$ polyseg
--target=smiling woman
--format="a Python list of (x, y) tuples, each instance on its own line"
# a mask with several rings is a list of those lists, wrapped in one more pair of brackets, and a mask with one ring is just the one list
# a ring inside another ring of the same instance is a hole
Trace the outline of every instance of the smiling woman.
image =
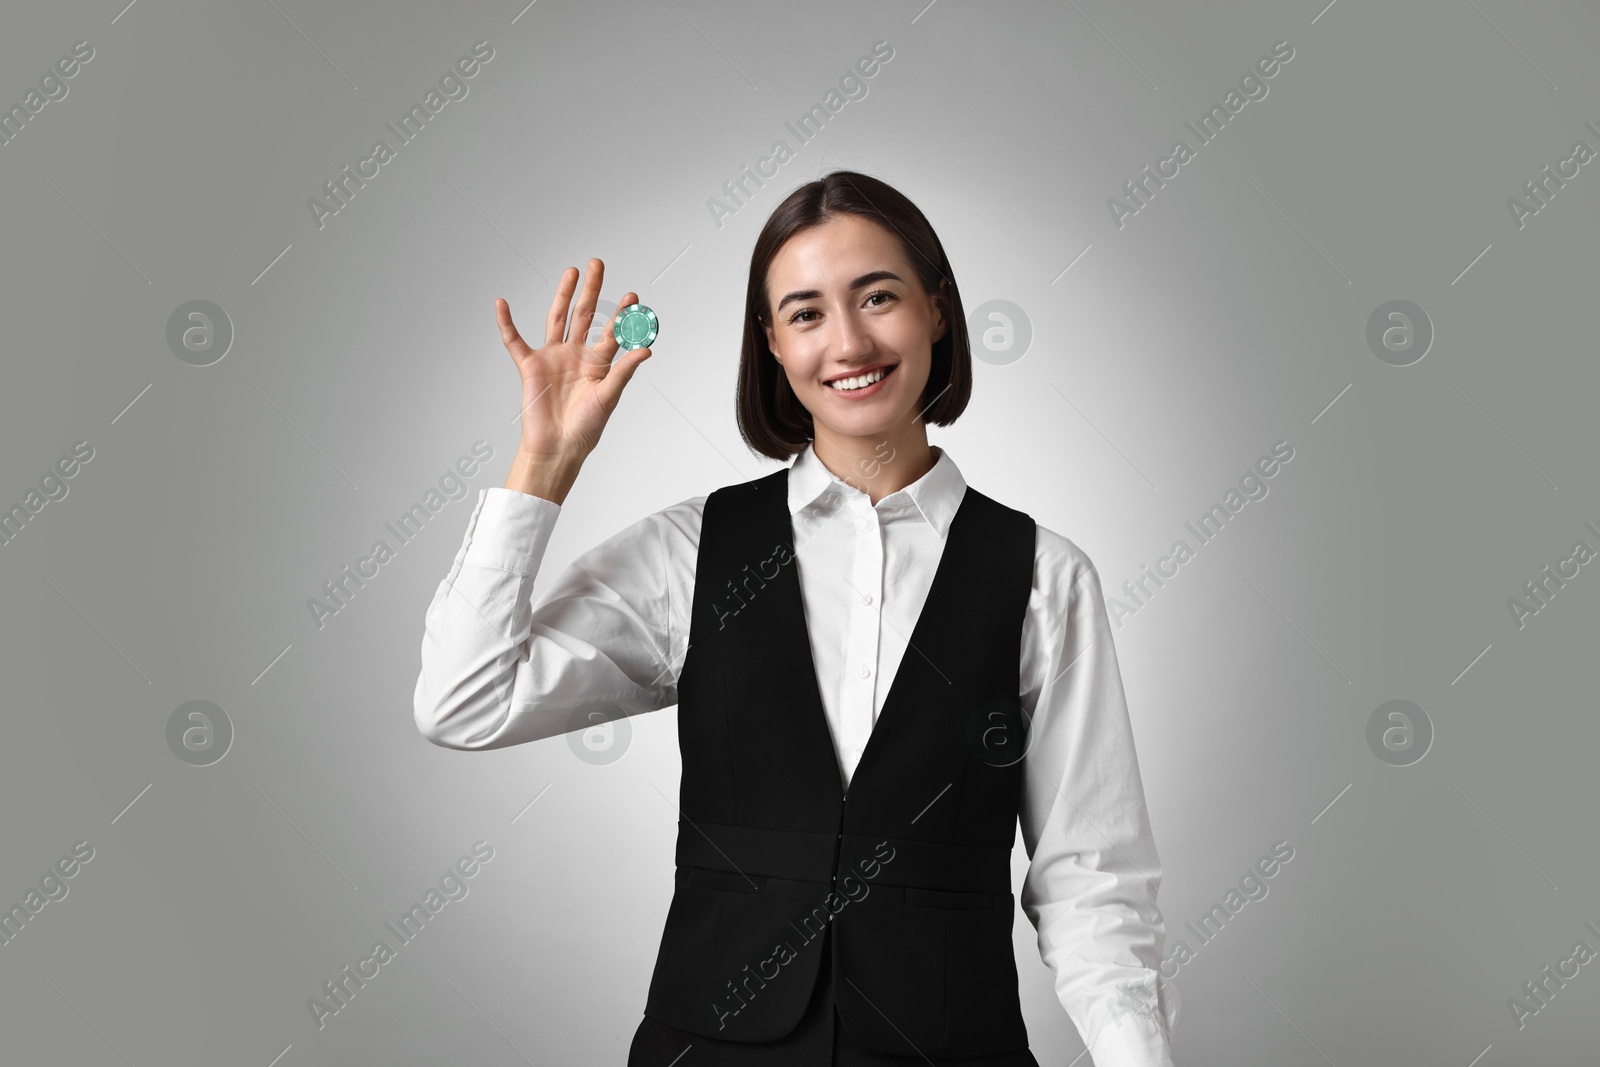
[[(851, 469), (850, 484), (877, 500), (933, 466), (925, 424), (947, 425), (960, 416), (971, 395), (971, 369), (964, 309), (942, 245), (920, 210), (888, 186), (864, 175), (838, 171), (824, 180), (824, 196), (791, 197), (774, 212), (752, 252), (738, 393), (740, 429), (756, 452), (787, 461), (813, 441), (816, 454), (830, 470)], [(885, 443), (901, 461), (878, 465), (875, 478), (858, 476)]]
[[(751, 254), (737, 392), (738, 427), (750, 450), (788, 465), (658, 510), (578, 557), (534, 600), (533, 586), (563, 502), (649, 348), (620, 352), (612, 320), (589, 345), (605, 264), (592, 259), (574, 309), (578, 270), (564, 271), (538, 350), (522, 340), (505, 301), (495, 303), (503, 339), (522, 377), (522, 438), (504, 488), (481, 492), (462, 549), (428, 609), (414, 711), (422, 735), (444, 748), (487, 751), (676, 705), (682, 771), (673, 888), (629, 1067), (914, 1067), (935, 1059), (971, 1067), (1038, 1067), (1023, 1018), (1012, 934), (1018, 904), (1034, 926), (1059, 999), (1099, 1064), (1168, 1067), (1177, 995), (1158, 976), (1165, 927), (1154, 897), (1161, 879), (1103, 594), (1090, 558), (1066, 538), (968, 485), (949, 452), (928, 442), (927, 426), (954, 423), (972, 396), (971, 356), (956, 275), (927, 217), (898, 190), (868, 175), (841, 170), (795, 189), (767, 219)], [(1019, 896), (1010, 875), (1018, 829), (1031, 863)], [(853, 893), (854, 874), (889, 856), (867, 894)]]
[[(842, 399), (840, 439), (873, 436), (890, 443), (921, 432), (913, 417), (929, 377), (931, 350), (927, 339), (939, 340), (948, 331), (938, 298), (922, 290), (915, 275), (904, 263), (897, 241), (881, 227), (852, 215), (842, 215), (812, 228), (804, 238), (789, 240), (769, 265), (770, 289), (780, 293), (792, 279), (823, 277), (830, 281), (828, 298), (818, 288), (792, 288), (779, 299), (774, 316), (762, 322), (769, 350), (787, 375), (789, 387), (809, 410), (817, 401)], [(893, 262), (899, 271), (879, 268), (845, 280), (850, 264), (837, 258), (836, 249), (850, 247), (862, 261)], [(860, 457), (846, 456), (834, 447), (831, 419), (825, 419), (821, 433), (829, 442), (818, 451), (848, 462)], [(859, 406), (875, 396), (881, 403), (871, 407)]]

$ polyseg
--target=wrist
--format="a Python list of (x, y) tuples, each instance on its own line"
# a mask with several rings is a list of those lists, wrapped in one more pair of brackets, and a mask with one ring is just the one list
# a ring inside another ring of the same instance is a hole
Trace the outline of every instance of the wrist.
[(553, 456), (533, 456), (519, 448), (512, 461), (505, 488), (549, 500), (559, 505), (563, 503), (576, 480), (583, 461), (581, 457)]

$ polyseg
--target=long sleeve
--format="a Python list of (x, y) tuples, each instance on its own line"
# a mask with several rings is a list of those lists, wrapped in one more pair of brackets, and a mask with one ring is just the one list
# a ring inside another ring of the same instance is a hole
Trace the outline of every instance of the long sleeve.
[[(692, 500), (646, 517), (581, 555), (557, 577), (536, 606), (531, 591), (561, 507), (550, 500), (499, 487), (480, 490), (462, 545), (426, 612), (413, 716), (418, 730), (433, 744), (460, 750), (494, 749), (550, 737), (618, 717), (673, 706), (687, 628), (675, 619), (685, 587), (692, 590), (692, 542), (698, 539), (698, 510)], [(677, 539), (669, 554), (665, 530)]]
[(1176, 987), (1158, 975), (1166, 929), (1156, 899), (1162, 873), (1149, 822), (1120, 672), (1098, 575), (1088, 557), (1070, 541), (1041, 527), (1029, 629), (1025, 629), (1023, 706), (1032, 724), (1025, 763), (1021, 829), (1031, 862), (1020, 899), (1024, 911), (1037, 930), (1041, 957), (1054, 973), (1056, 993), (1090, 1051), (1096, 1067), (1171, 1067), (1170, 1034), (1179, 1010)]

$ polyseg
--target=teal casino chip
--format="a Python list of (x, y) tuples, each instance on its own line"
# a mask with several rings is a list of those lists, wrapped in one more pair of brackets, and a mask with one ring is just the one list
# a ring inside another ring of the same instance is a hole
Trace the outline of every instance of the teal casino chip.
[(626, 351), (651, 346), (658, 336), (658, 320), (654, 311), (647, 306), (635, 303), (621, 310), (616, 317), (613, 328), (614, 335), (620, 347)]

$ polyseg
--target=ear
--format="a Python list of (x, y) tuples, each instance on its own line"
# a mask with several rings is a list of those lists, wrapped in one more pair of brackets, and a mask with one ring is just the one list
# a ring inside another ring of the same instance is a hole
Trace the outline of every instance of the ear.
[(774, 357), (781, 363), (781, 358), (778, 354), (778, 350), (775, 342), (776, 338), (775, 331), (772, 325), (767, 323), (763, 323), (763, 327), (766, 337), (768, 346)]
[(938, 292), (931, 297), (935, 328), (932, 340), (936, 342), (943, 339), (949, 329), (949, 322), (946, 310), (948, 289), (948, 278), (941, 278)]

